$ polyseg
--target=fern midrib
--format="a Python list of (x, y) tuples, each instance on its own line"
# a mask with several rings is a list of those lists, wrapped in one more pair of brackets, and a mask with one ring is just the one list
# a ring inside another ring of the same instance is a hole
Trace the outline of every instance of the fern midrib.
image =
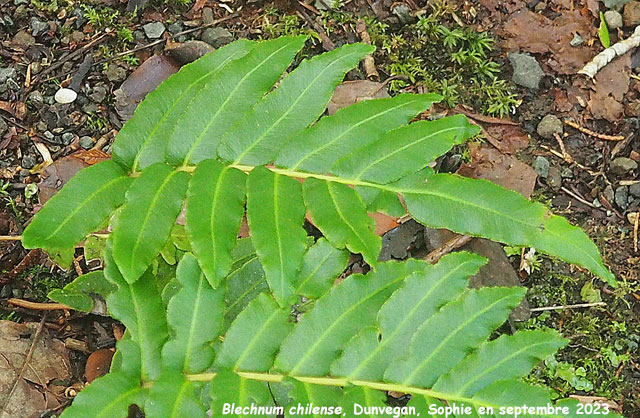
[[(514, 295), (505, 295), (486, 306), (482, 309), (477, 311), (471, 316), (466, 319), (459, 325), (448, 333), (446, 337), (438, 342), (436, 346), (427, 357), (423, 358), (408, 376), (403, 381), (404, 384), (409, 384), (413, 383), (413, 378), (423, 370), (425, 366), (429, 364), (430, 360), (444, 348), (446, 343), (454, 337), (458, 335), (462, 330), (468, 326), (478, 318), (483, 316), (487, 312), (491, 310), (492, 308), (513, 296)], [(416, 335), (421, 331), (422, 330), (417, 330)]]
[(306, 278), (300, 283), (299, 284), (296, 289), (296, 292), (300, 292), (306, 284), (308, 282), (317, 274), (327, 261), (332, 259), (334, 255), (330, 252), (329, 251), (322, 259)]
[(185, 394), (185, 392), (190, 386), (190, 385), (189, 381), (185, 381), (181, 386), (179, 391), (173, 403), (171, 412), (170, 417), (177, 418), (179, 418), (180, 406), (182, 406), (182, 399)]
[(363, 120), (352, 125), (347, 129), (334, 138), (328, 141), (321, 146), (308, 153), (298, 160), (294, 165), (289, 168), (292, 170), (296, 170), (303, 162), (334, 144), (353, 130), (359, 127), (363, 124), (367, 123), (374, 119), (381, 117), (390, 112), (397, 110), (414, 103), (419, 100), (416, 99), (412, 101), (403, 103), (394, 107), (387, 109), (383, 112), (379, 112)]
[(430, 295), (438, 289), (440, 285), (444, 282), (460, 268), (465, 267), (465, 263), (456, 264), (456, 267), (440, 277), (433, 285), (412, 308), (397, 325), (391, 334), (386, 339), (384, 333), (383, 334), (381, 342), (376, 347), (360, 364), (349, 376), (349, 378), (356, 378), (359, 371), (365, 367), (367, 363), (375, 359), (376, 355), (392, 342), (394, 337), (403, 330), (405, 324), (414, 320), (413, 316), (421, 307), (424, 302), (428, 299)]
[[(265, 278), (264, 276), (259, 280), (258, 280), (239, 297), (230, 305), (228, 306), (224, 313), (225, 316), (243, 299), (250, 293), (256, 289), (258, 285), (264, 282)], [(227, 277), (229, 278), (234, 275), (240, 270), (244, 267), (258, 258), (257, 255), (247, 261), (239, 268), (231, 273)]]
[(187, 371), (190, 363), (195, 332), (199, 325), (195, 319), (198, 318), (199, 311), (202, 306), (203, 298), (201, 297), (204, 283), (209, 284), (203, 272), (201, 272), (199, 276), (198, 287), (197, 285), (195, 304), (192, 312), (189, 330), (188, 335), (187, 344), (185, 348), (185, 358), (182, 367), (182, 371)]
[(257, 343), (261, 342), (263, 334), (269, 329), (269, 325), (277, 318), (279, 313), (281, 313), (280, 309), (275, 309), (271, 314), (266, 321), (264, 321), (263, 325), (259, 331), (254, 334), (254, 335), (244, 349), (244, 350), (237, 360), (233, 366), (234, 371), (239, 369), (240, 365), (248, 355), (252, 353), (253, 349)]
[[(211, 252), (214, 269), (216, 270), (220, 267), (218, 261), (218, 255), (217, 246), (215, 245), (216, 229), (214, 228), (214, 224), (216, 220), (215, 216), (219, 202), (219, 194), (224, 178), (226, 174), (231, 168), (226, 165), (221, 171), (217, 179), (214, 191), (213, 197), (213, 201), (211, 207), (209, 229), (208, 233), (211, 238)], [(212, 272), (218, 277), (218, 271)]]
[(227, 104), (240, 88), (249, 76), (250, 76), (259, 69), (274, 56), (290, 45), (290, 43), (287, 43), (280, 48), (274, 51), (241, 78), (224, 101), (218, 108), (207, 124), (188, 151), (183, 161), (182, 166), (186, 166), (189, 162), (193, 153), (197, 148), (201, 142), (204, 136), (209, 130), (211, 126), (216, 120), (218, 116), (226, 106)]
[[(132, 172), (137, 172), (139, 161), (143, 154), (144, 147), (150, 142), (158, 128), (163, 125), (165, 121), (174, 109), (182, 99), (193, 87), (204, 79), (211, 76), (213, 74), (218, 71), (234, 58), (240, 51), (236, 52), (238, 53), (229, 56), (214, 69), (194, 81), (184, 90), (181, 93), (178, 97), (162, 116), (154, 126), (149, 134), (141, 144), (140, 149), (137, 153), (132, 166)], [(187, 105), (187, 108), (195, 100), (195, 96)], [(189, 109), (185, 109), (183, 114)]]
[(260, 143), (268, 133), (272, 131), (276, 126), (290, 114), (297, 105), (300, 100), (305, 96), (307, 92), (328, 69), (332, 66), (352, 56), (358, 54), (358, 52), (353, 52), (342, 56), (329, 64), (310, 82), (307, 85), (293, 102), (281, 116), (270, 126), (251, 144), (238, 156), (234, 162), (234, 164), (240, 163), (244, 157), (248, 153)]
[(278, 283), (282, 297), (286, 294), (285, 290), (287, 286), (284, 263), (283, 245), (280, 228), (279, 193), (279, 185), (280, 175), (274, 175), (274, 190), (273, 194), (274, 206), (274, 221), (275, 233), (277, 238), (279, 267), (280, 273)]
[(394, 285), (398, 282), (403, 280), (407, 277), (402, 275), (397, 277), (393, 280), (378, 288), (375, 291), (351, 306), (346, 310), (340, 314), (336, 320), (331, 323), (307, 350), (300, 360), (290, 369), (290, 374), (295, 374), (298, 369), (305, 363), (310, 356), (314, 354), (318, 347), (322, 345), (325, 339), (332, 334), (332, 330), (349, 315), (361, 305), (377, 295), (381, 292)]
[(439, 135), (452, 130), (464, 130), (464, 127), (454, 127), (452, 128), (448, 128), (437, 131), (430, 134), (422, 137), (412, 142), (401, 147), (396, 148), (391, 152), (377, 159), (363, 168), (357, 175), (355, 178), (356, 180), (360, 180), (364, 174), (368, 171), (373, 167), (378, 164), (382, 161), (389, 159), (393, 156), (401, 152), (405, 151), (409, 148), (414, 146), (434, 136)]
[(100, 418), (103, 417), (107, 418), (111, 418), (116, 415), (113, 413), (112, 409), (116, 408), (121, 407), (120, 403), (128, 398), (135, 393), (142, 390), (142, 387), (137, 386), (121, 394), (112, 400), (104, 409), (100, 410), (96, 418)]
[[(343, 378), (305, 376), (290, 374), (266, 373), (242, 372), (235, 372), (238, 376), (242, 377), (241, 381), (244, 382), (244, 379), (253, 380), (271, 383), (280, 383), (287, 378), (291, 378), (304, 383), (326, 386), (343, 387), (351, 385), (384, 391), (391, 391), (401, 393), (407, 393), (425, 396), (447, 401), (451, 401), (479, 406), (490, 407), (497, 411), (501, 405), (478, 399), (471, 398), (450, 393), (436, 391), (429, 389), (393, 383), (371, 381), (365, 380), (351, 380)], [(202, 373), (200, 374), (193, 374), (184, 376), (191, 381), (208, 382), (215, 378), (218, 373)], [(550, 418), (567, 418), (563, 415), (554, 415), (543, 415)]]

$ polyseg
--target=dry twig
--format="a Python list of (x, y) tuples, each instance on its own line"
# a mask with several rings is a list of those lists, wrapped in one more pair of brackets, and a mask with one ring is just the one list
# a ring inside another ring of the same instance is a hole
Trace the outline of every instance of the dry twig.
[(574, 128), (585, 134), (589, 135), (602, 140), (615, 141), (621, 141), (625, 139), (625, 137), (620, 135), (616, 136), (597, 133), (587, 128), (581, 126), (574, 122), (565, 119), (563, 121), (565, 124)]
[(560, 147), (563, 158), (567, 163), (573, 163), (574, 161), (570, 154), (567, 152), (563, 141), (561, 137), (558, 133), (554, 132), (554, 136), (556, 139)]
[(430, 252), (425, 258), (428, 263), (433, 264), (440, 260), (444, 256), (453, 251), (463, 246), (469, 242), (474, 238), (467, 235), (461, 235), (457, 234), (446, 242), (440, 247)]
[[(377, 70), (374, 59), (371, 53), (364, 58), (363, 63), (364, 68), (368, 79), (376, 82), (380, 80), (380, 76)], [(356, 24), (356, 31), (364, 44), (371, 45), (371, 39), (369, 34), (367, 31), (366, 25), (363, 19), (359, 19)]]
[(556, 310), (570, 309), (581, 308), (586, 308), (598, 306), (606, 306), (606, 302), (596, 302), (592, 303), (588, 303), (569, 305), (562, 305), (545, 307), (533, 308), (530, 309), (530, 312), (538, 312)]
[(65, 304), (58, 303), (41, 303), (29, 301), (15, 298), (11, 298), (6, 301), (12, 305), (21, 307), (26, 309), (43, 311), (62, 310), (71, 310), (74, 309)]

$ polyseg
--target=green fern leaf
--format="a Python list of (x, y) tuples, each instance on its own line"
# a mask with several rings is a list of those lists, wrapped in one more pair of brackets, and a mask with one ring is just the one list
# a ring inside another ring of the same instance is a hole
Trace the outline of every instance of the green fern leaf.
[(275, 161), (276, 165), (293, 169), (321, 173), (326, 173), (341, 156), (350, 154), (356, 149), (373, 142), (384, 133), (407, 123), (420, 112), (428, 109), (433, 103), (441, 100), (441, 96), (430, 94), (421, 95), (401, 94), (393, 98), (366, 100), (340, 110), (334, 115), (322, 118), (319, 122), (292, 137), (285, 144), (279, 152)]
[(214, 352), (210, 345), (211, 341), (215, 340), (221, 330), (222, 321), (215, 318), (222, 318), (224, 306), (224, 289), (212, 289), (199, 267), (195, 258), (190, 254), (186, 254), (179, 263), (177, 270), (177, 279), (181, 286), (181, 290), (171, 298), (167, 310), (167, 321), (175, 336), (164, 345), (162, 353), (164, 363), (166, 367), (178, 372), (193, 373), (201, 372), (210, 366), (214, 358)]
[(241, 377), (235, 373), (223, 369), (221, 372), (217, 373), (215, 377), (210, 384), (210, 394), (212, 401), (211, 408), (213, 416), (239, 417), (245, 417), (249, 414), (238, 413), (237, 415), (234, 408), (231, 412), (225, 412), (224, 405), (242, 408), (254, 406), (273, 407), (272, 397), (266, 383)]
[(364, 414), (358, 411), (354, 411), (354, 405), (357, 404), (365, 408), (377, 408), (374, 410), (381, 411), (388, 407), (385, 402), (386, 401), (386, 397), (384, 393), (373, 389), (354, 386), (345, 389), (342, 399), (342, 408), (346, 417), (374, 417), (380, 414)]
[(374, 220), (367, 215), (364, 203), (358, 194), (352, 189), (345, 185), (310, 178), (305, 181), (303, 189), (305, 203), (310, 212), (314, 223), (322, 232), (332, 245), (338, 248), (347, 248), (354, 253), (362, 253), (364, 260), (372, 266), (376, 265), (381, 246), (381, 238), (374, 233)]
[(62, 289), (55, 289), (49, 292), (48, 297), (57, 302), (65, 304), (76, 310), (87, 312), (91, 312), (94, 306), (94, 302), (90, 294), (97, 294), (106, 299), (109, 294), (116, 290), (116, 286), (106, 280), (102, 271), (94, 271), (78, 277), (72, 282), (68, 284)]
[(251, 172), (248, 178), (247, 191), (247, 216), (252, 235), (252, 240), (265, 272), (268, 283), (278, 302), (281, 306), (285, 306), (294, 291), (293, 281), (300, 266), (305, 249), (306, 233), (303, 226), (305, 211), (302, 201), (302, 192), (300, 184), (295, 180), (285, 176), (278, 175), (263, 167), (258, 167)]
[(174, 164), (196, 164), (205, 159), (216, 157), (216, 147), (221, 136), (225, 132), (248, 111), (250, 107), (260, 99), (279, 78), (289, 65), (294, 56), (304, 45), (306, 37), (284, 37), (260, 43), (242, 58), (231, 62), (207, 82), (202, 91), (191, 103), (191, 107), (198, 111), (185, 113), (177, 122), (167, 146), (167, 159)]
[(224, 368), (235, 370), (248, 370), (254, 372), (264, 372), (269, 370), (282, 341), (289, 333), (293, 325), (288, 311), (282, 310), (267, 294), (262, 294), (249, 304), (237, 317), (226, 334), (225, 339), (216, 359), (216, 364)]
[(385, 373), (385, 379), (407, 385), (414, 385), (424, 387), (431, 387), (439, 376), (447, 372), (456, 364), (461, 361), (470, 350), (476, 347), (484, 340), (500, 325), (505, 321), (511, 309), (519, 304), (526, 290), (521, 288), (507, 288), (495, 287), (468, 291), (461, 299), (448, 304), (420, 326), (412, 338), (410, 346), (410, 359), (394, 361)]
[(187, 195), (186, 218), (186, 228), (194, 255), (196, 256), (212, 287), (218, 287), (220, 283), (228, 273), (232, 263), (231, 253), (236, 243), (236, 236), (241, 223), (244, 210), (244, 192), (246, 175), (238, 170), (230, 168), (214, 160), (205, 160), (198, 165), (191, 178)]
[(132, 185), (127, 194), (127, 201), (119, 214), (113, 234), (113, 256), (125, 279), (130, 283), (135, 282), (145, 271), (164, 246), (168, 239), (183, 202), (190, 176), (186, 172), (175, 171), (168, 166), (160, 163), (145, 169)]
[(137, 108), (133, 117), (121, 129), (113, 144), (113, 159), (124, 167), (133, 171), (138, 171), (156, 163), (165, 161), (165, 149), (166, 145), (179, 117), (195, 108), (191, 105), (195, 96), (206, 94), (204, 87), (219, 71), (232, 61), (242, 57), (256, 45), (252, 42), (245, 40), (239, 40), (202, 57), (202, 58), (182, 67), (179, 72), (172, 76), (149, 94)]
[(180, 418), (184, 417), (195, 418), (202, 418), (206, 417), (206, 413), (201, 401), (196, 395), (195, 389), (193, 383), (185, 379), (183, 373), (165, 371), (155, 381), (153, 386), (149, 391), (144, 407), (145, 415), (146, 418)]
[(88, 234), (100, 226), (114, 210), (124, 202), (126, 189), (131, 185), (131, 180), (120, 166), (112, 161), (104, 161), (95, 165), (82, 170), (66, 184), (64, 188), (50, 199), (47, 203), (36, 215), (24, 232), (22, 239), (22, 243), (25, 248), (41, 248), (52, 252), (71, 249)]
[(227, 132), (220, 142), (218, 152), (220, 157), (227, 161), (232, 161), (236, 164), (246, 164), (259, 165), (271, 162), (284, 140), (294, 133), (303, 129), (312, 123), (323, 113), (335, 87), (343, 78), (345, 74), (367, 55), (373, 51), (372, 47), (360, 44), (344, 46), (301, 63), (299, 67), (282, 80), (279, 87), (261, 101), (235, 126)]
[(306, 297), (316, 299), (323, 295), (332, 285), (335, 279), (347, 266), (349, 256), (348, 252), (337, 249), (333, 246), (324, 238), (320, 238), (316, 243), (309, 248), (305, 254), (302, 266), (298, 274), (294, 285), (296, 289), (295, 293)]
[[(287, 378), (284, 380), (283, 384), (291, 387), (290, 393), (295, 402), (291, 407), (297, 408), (295, 414), (290, 414), (297, 416), (311, 418), (320, 418), (328, 416), (335, 416), (335, 414), (322, 413), (321, 407), (334, 407), (340, 405), (341, 391), (336, 387), (322, 386)], [(319, 410), (316, 412), (303, 409), (308, 406), (315, 406)]]

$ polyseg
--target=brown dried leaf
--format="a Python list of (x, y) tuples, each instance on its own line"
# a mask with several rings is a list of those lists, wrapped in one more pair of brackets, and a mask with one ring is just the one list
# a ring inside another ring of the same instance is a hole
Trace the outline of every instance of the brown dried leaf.
[(332, 115), (340, 109), (364, 100), (389, 97), (385, 84), (368, 80), (358, 80), (354, 81), (347, 81), (337, 86), (330, 101), (327, 106), (328, 114)]
[(631, 60), (630, 53), (616, 59), (599, 71), (595, 79), (595, 91), (591, 91), (590, 98), (588, 103), (589, 109), (595, 118), (604, 118), (611, 122), (615, 122), (623, 116), (624, 111), (624, 107), (621, 103), (630, 86)]

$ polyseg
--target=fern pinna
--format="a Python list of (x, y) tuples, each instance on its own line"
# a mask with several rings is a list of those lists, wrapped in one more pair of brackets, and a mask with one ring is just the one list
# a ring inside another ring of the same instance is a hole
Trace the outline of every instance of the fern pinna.
[[(126, 417), (129, 405), (136, 403), (150, 417), (241, 416), (247, 407), (283, 407), (286, 415), (319, 416), (326, 412), (354, 415), (353, 405), (385, 408), (385, 390), (412, 394), (407, 407), (435, 417), (447, 407), (464, 407), (457, 416), (501, 414), (501, 409), (528, 405), (542, 408), (529, 413), (540, 416), (578, 415), (576, 401), (551, 402), (548, 390), (517, 380), (567, 342), (554, 332), (522, 331), (488, 340), (525, 294), (521, 288), (468, 289), (467, 280), (486, 260), (465, 252), (450, 254), (433, 266), (421, 261), (377, 262), (381, 244), (367, 212), (408, 213), (423, 224), (516, 245), (529, 246), (582, 266), (615, 286), (615, 278), (604, 266), (597, 249), (584, 233), (543, 206), (486, 181), (433, 173), (427, 164), (478, 132), (460, 115), (429, 121), (408, 122), (441, 98), (433, 94), (400, 94), (392, 98), (364, 101), (321, 118), (335, 85), (373, 49), (363, 44), (348, 45), (304, 61), (283, 77), (306, 38), (285, 37), (261, 42), (237, 41), (186, 66), (146, 97), (113, 144), (113, 158), (83, 170), (41, 209), (24, 233), (23, 242), (27, 248), (40, 247), (67, 261), (77, 243), (109, 223), (111, 229), (104, 253), (105, 271), (83, 276), (52, 297), (87, 311), (93, 305), (87, 291), (105, 294), (110, 314), (127, 327), (110, 372), (87, 387), (64, 413), (63, 417)], [(154, 262), (174, 236), (176, 220), (184, 204), (186, 214), (184, 251), (173, 279), (157, 279)], [(346, 267), (349, 252), (359, 253), (372, 269), (367, 275), (354, 274), (333, 285)], [(306, 212), (325, 237), (313, 242), (304, 230)], [(250, 239), (235, 239), (245, 213), (250, 227)]]

